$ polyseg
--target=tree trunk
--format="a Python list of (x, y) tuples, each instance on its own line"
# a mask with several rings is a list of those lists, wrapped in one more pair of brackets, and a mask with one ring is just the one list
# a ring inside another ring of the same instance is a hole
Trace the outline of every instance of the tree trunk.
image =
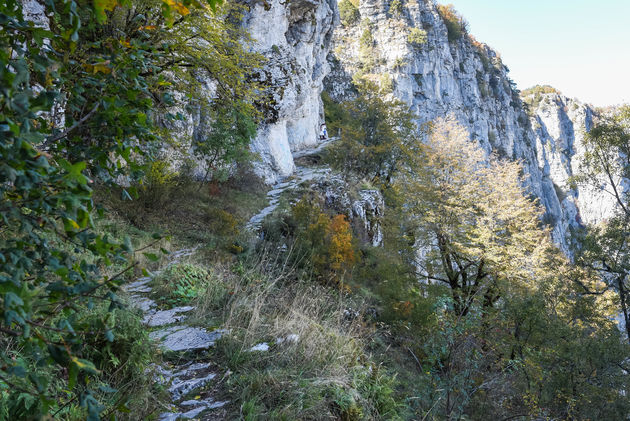
[(625, 276), (619, 276), (617, 279), (622, 310), (624, 317), (625, 329), (628, 341), (630, 342), (630, 322), (627, 305), (626, 289), (624, 284)]

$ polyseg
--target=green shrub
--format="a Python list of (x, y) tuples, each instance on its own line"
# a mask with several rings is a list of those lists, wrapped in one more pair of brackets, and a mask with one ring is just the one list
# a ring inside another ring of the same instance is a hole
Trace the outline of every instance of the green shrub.
[(401, 0), (393, 0), (390, 5), (390, 6), (389, 10), (391, 15), (398, 17), (402, 16), (403, 10), (403, 6)]
[(411, 28), (407, 38), (408, 43), (412, 45), (417, 48), (421, 46), (427, 42), (427, 34), (425, 30), (418, 28)]
[(342, 0), (338, 3), (340, 18), (343, 25), (348, 26), (352, 25), (359, 21), (360, 17), (360, 13), (357, 7), (348, 0)]
[(373, 39), (372, 33), (370, 28), (367, 24), (365, 28), (364, 28), (362, 33), (360, 39), (359, 38), (360, 47), (369, 48), (373, 47), (374, 40)]
[(142, 184), (138, 190), (141, 201), (145, 208), (159, 208), (169, 201), (171, 192), (177, 184), (179, 174), (171, 169), (170, 163), (165, 160), (156, 160), (150, 163), (149, 169)]
[(385, 93), (389, 93), (393, 91), (394, 87), (394, 81), (392, 76), (388, 73), (383, 73), (379, 78), (380, 85), (381, 91)]
[(448, 38), (449, 42), (454, 42), (460, 39), (463, 35), (467, 33), (467, 23), (461, 15), (457, 12), (452, 4), (447, 5), (438, 5), (438, 11), (446, 26), (448, 33)]
[(160, 273), (153, 281), (153, 293), (160, 302), (171, 306), (189, 304), (199, 296), (201, 292), (217, 285), (209, 271), (204, 267), (192, 264), (181, 263), (169, 266)]

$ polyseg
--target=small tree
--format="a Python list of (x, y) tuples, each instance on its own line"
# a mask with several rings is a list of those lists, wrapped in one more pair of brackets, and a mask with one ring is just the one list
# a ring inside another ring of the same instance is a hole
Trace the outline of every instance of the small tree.
[[(630, 245), (628, 241), (630, 237), (630, 196), (624, 185), (630, 178), (630, 106), (623, 106), (614, 115), (602, 116), (600, 120), (585, 137), (585, 146), (586, 150), (577, 175), (573, 181), (597, 190), (602, 189), (614, 199), (617, 206), (614, 215), (608, 220), (595, 227), (586, 227), (579, 246), (576, 250), (576, 262), (596, 273), (618, 294), (620, 309), (624, 319), (624, 325), (629, 342), (630, 340)], [(590, 291), (598, 293), (602, 291)]]
[(384, 99), (382, 93), (374, 83), (366, 82), (359, 87), (359, 94), (355, 100), (347, 102), (341, 104), (343, 112), (337, 113), (339, 120), (328, 123), (333, 127), (339, 127), (341, 131), (341, 140), (330, 149), (329, 161), (334, 166), (345, 171), (352, 171), (363, 177), (389, 182), (397, 168), (405, 145), (412, 139), (416, 129), (412, 115), (402, 102)]
[(535, 201), (528, 198), (523, 187), (522, 167), (519, 163), (502, 161), (494, 157), (487, 158), (484, 152), (474, 141), (470, 141), (467, 131), (451, 118), (437, 120), (430, 126), (428, 143), (416, 145), (408, 150), (406, 163), (394, 185), (403, 199), (403, 208), (416, 225), (416, 243), (425, 253), (417, 262), (425, 279), (448, 285), (451, 289), (456, 312), (466, 315), (473, 302), (483, 300), (484, 307), (491, 307), (500, 296), (506, 282), (526, 285), (531, 278), (536, 276), (552, 251), (548, 233), (540, 227), (541, 209)]
[(448, 5), (438, 5), (438, 11), (443, 19), (447, 29), (449, 42), (455, 42), (468, 32), (468, 24), (464, 18), (459, 14), (452, 4)]

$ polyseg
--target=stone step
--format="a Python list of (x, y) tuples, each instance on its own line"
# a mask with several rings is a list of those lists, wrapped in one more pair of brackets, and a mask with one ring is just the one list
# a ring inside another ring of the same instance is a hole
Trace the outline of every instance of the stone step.
[(152, 281), (152, 277), (143, 277), (139, 278), (134, 282), (127, 284), (123, 288), (124, 290), (131, 293), (147, 293), (151, 291), (151, 287), (147, 285)]
[(139, 309), (146, 313), (154, 310), (157, 305), (155, 301), (149, 298), (135, 294), (130, 296), (130, 302), (131, 306)]
[(185, 412), (176, 412), (164, 413), (160, 414), (159, 421), (175, 421), (181, 419), (192, 419), (197, 417), (203, 412), (207, 410), (217, 409), (222, 407), (230, 401), (215, 401), (211, 399), (207, 400), (191, 401), (182, 402), (180, 405), (185, 406), (184, 404), (188, 402), (192, 405), (192, 402), (196, 403), (198, 405), (196, 407)]
[(185, 351), (202, 349), (206, 349), (214, 346), (215, 342), (223, 336), (228, 331), (224, 329), (217, 329), (210, 332), (201, 328), (186, 326), (177, 326), (173, 327), (169, 327), (149, 333), (150, 339), (161, 340), (161, 347), (168, 351)]
[(195, 308), (191, 306), (181, 306), (179, 307), (175, 307), (171, 309), (152, 312), (148, 312), (145, 316), (143, 322), (150, 327), (154, 327), (165, 326), (170, 324), (177, 323), (182, 321), (186, 318), (186, 314), (182, 314), (189, 312)]

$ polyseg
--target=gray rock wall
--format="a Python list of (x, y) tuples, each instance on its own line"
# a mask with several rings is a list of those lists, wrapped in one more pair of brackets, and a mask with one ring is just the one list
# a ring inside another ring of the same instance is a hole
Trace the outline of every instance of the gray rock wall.
[[(573, 172), (582, 149), (583, 132), (592, 124), (593, 110), (584, 104), (559, 96), (550, 99), (534, 111), (531, 120), (516, 89), (508, 76), (508, 70), (497, 53), (487, 46), (466, 35), (453, 42), (448, 40), (448, 31), (433, 1), (403, 1), (401, 11), (390, 10), (391, 2), (387, 0), (362, 0), (359, 7), (360, 17), (354, 24), (336, 27), (330, 57), (332, 72), (325, 80), (325, 88), (335, 100), (342, 100), (351, 95), (349, 78), (359, 76), (381, 83), (381, 87), (391, 87), (391, 95), (405, 102), (416, 115), (419, 125), (452, 113), (470, 132), (472, 140), (477, 141), (489, 153), (495, 153), (502, 157), (521, 160), (528, 175), (528, 189), (540, 199), (547, 212), (546, 221), (553, 223), (553, 239), (567, 252), (571, 226), (586, 222), (597, 222), (609, 214), (612, 205), (595, 192), (584, 190), (567, 191), (566, 182)], [(419, 45), (408, 42), (408, 36), (414, 27), (426, 32), (426, 43)]]
[(261, 156), (262, 161), (258, 166), (258, 171), (268, 183), (272, 183), (294, 171), (293, 152), (317, 145), (320, 125), (323, 121), (323, 107), (320, 99), (323, 78), (329, 72), (328, 55), (337, 15), (336, 0), (294, 0), (287, 2), (276, 0), (251, 2), (243, 24), (256, 41), (253, 48), (267, 57), (268, 61), (257, 77), (267, 86), (267, 103), (265, 107), (265, 120), (252, 144), (252, 150)]

